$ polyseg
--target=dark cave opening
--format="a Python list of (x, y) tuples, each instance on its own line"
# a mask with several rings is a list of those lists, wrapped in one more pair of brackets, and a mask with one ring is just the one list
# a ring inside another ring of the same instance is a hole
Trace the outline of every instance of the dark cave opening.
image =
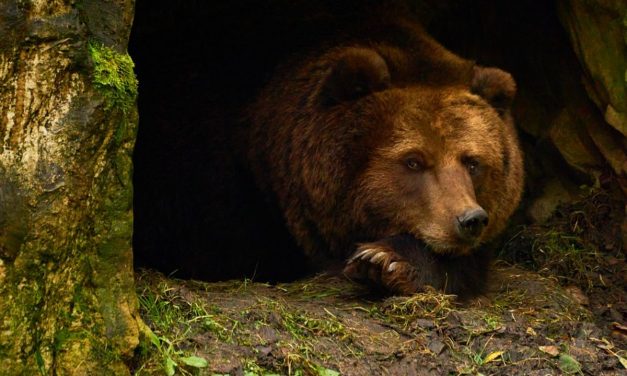
[(270, 209), (252, 187), (254, 183), (242, 164), (231, 152), (236, 143), (234, 131), (242, 104), (248, 101), (263, 78), (256, 69), (264, 70), (272, 63), (266, 61), (261, 46), (254, 44), (257, 31), (243, 15), (254, 11), (252, 6), (222, 2), (188, 1), (182, 2), (138, 1), (129, 50), (136, 64), (136, 70), (140, 85), (138, 103), (140, 122), (134, 158), (134, 255), (136, 267), (150, 267), (178, 277), (207, 279), (250, 278), (273, 281), (295, 278), (304, 272), (304, 261), (291, 243), (291, 239), (282, 227), (280, 215)]
[[(134, 254), (136, 267), (150, 267), (178, 277), (211, 280), (230, 278), (251, 278), (264, 281), (283, 281), (300, 277), (309, 271), (306, 261), (283, 226), (282, 215), (258, 193), (243, 161), (237, 155), (241, 127), (240, 122), (244, 109), (278, 64), (287, 56), (333, 36), (343, 23), (381, 1), (360, 2), (358, 10), (352, 1), (321, 1), (315, 2), (276, 0), (245, 2), (187, 0), (183, 2), (138, 0), (129, 47), (140, 83), (138, 104), (140, 121), (134, 160)], [(514, 110), (517, 122), (525, 124), (520, 133), (527, 158), (527, 197), (536, 196), (544, 178), (558, 171), (568, 179), (580, 181), (584, 178), (566, 167), (556, 150), (546, 141), (548, 122), (567, 100), (587, 101), (579, 80), (579, 66), (557, 17), (554, 2), (521, 1), (501, 2), (493, 0), (444, 2), (431, 0), (404, 4), (439, 42), (456, 53), (484, 65), (500, 67), (512, 73), (518, 83), (519, 93)], [(524, 214), (517, 221), (525, 221)]]

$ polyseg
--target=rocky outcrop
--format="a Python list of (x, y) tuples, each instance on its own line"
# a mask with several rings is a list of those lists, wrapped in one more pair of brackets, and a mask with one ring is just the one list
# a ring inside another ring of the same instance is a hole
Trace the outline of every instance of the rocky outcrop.
[[(621, 0), (570, 0), (557, 2), (560, 19), (570, 38), (573, 49), (580, 61), (583, 72), (581, 79), (589, 97), (603, 115), (605, 122), (589, 121), (584, 117), (574, 122), (576, 124), (582, 120), (585, 124), (585, 130), (602, 156), (619, 178), (623, 189), (627, 189), (627, 16), (627, 3)], [(573, 153), (571, 148), (559, 149), (572, 166), (580, 166), (581, 159), (589, 160), (596, 157), (593, 153), (581, 151)], [(566, 156), (576, 153), (577, 162)], [(558, 145), (562, 139), (558, 138), (556, 145)]]

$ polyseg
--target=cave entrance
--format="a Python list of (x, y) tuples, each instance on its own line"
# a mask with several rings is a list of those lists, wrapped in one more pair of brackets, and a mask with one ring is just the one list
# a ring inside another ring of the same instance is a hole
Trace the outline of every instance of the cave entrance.
[(305, 263), (282, 226), (280, 215), (271, 209), (253, 188), (254, 182), (233, 150), (238, 148), (237, 124), (243, 110), (242, 105), (248, 101), (273, 65), (271, 47), (260, 30), (271, 30), (258, 22), (259, 6), (239, 2), (190, 0), (182, 2), (142, 0), (136, 2), (136, 14), (129, 45), (129, 52), (136, 64), (136, 72), (140, 83), (138, 103), (140, 121), (134, 158), (134, 255), (136, 267), (150, 267), (178, 277), (211, 280), (229, 278), (248, 278), (265, 281), (279, 281), (292, 279), (303, 275)]
[[(261, 2), (188, 0), (183, 2), (138, 0), (129, 51), (135, 62), (139, 83), (139, 129), (134, 157), (135, 213), (134, 242), (136, 267), (150, 267), (175, 276), (205, 279), (240, 278), (275, 281), (297, 278), (306, 272), (305, 262), (282, 225), (282, 216), (258, 194), (242, 160), (233, 151), (240, 147), (239, 124), (244, 108), (284, 56), (303, 48), (313, 41), (328, 38), (332, 29), (326, 22), (331, 19), (349, 20), (356, 4), (349, 1), (321, 1), (314, 4), (305, 1), (271, 0)], [(519, 94), (514, 110), (527, 158), (527, 199), (537, 196), (546, 180), (558, 176), (577, 185), (586, 178), (566, 166), (556, 148), (551, 144), (547, 126), (567, 102), (588, 102), (581, 84), (571, 78), (580, 76), (580, 68), (556, 14), (554, 2), (521, 1), (515, 2), (483, 1), (427, 1), (408, 2), (413, 11), (420, 14), (429, 32), (444, 45), (464, 57), (477, 60), (480, 64), (500, 67), (511, 72), (518, 82)], [(380, 2), (372, 0), (360, 4), (364, 7)]]

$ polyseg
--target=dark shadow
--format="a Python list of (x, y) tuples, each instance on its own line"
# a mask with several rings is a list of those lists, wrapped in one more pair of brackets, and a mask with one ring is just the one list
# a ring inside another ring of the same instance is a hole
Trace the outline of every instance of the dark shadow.
[(135, 62), (139, 83), (139, 130), (134, 157), (135, 221), (133, 245), (136, 267), (150, 267), (180, 277), (213, 280), (231, 278), (251, 278), (268, 281), (288, 280), (302, 276), (305, 271), (305, 260), (284, 228), (280, 213), (267, 204), (257, 191), (243, 161), (232, 151), (240, 146), (236, 130), (243, 108), (242, 104), (248, 102), (274, 64), (266, 44), (261, 43), (263, 26), (251, 22), (260, 11), (253, 6), (227, 1), (141, 1), (137, 4), (129, 51)]

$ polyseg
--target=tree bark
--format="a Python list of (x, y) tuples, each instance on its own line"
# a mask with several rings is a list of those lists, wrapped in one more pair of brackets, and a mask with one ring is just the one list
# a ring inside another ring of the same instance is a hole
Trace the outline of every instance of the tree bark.
[(9, 374), (128, 374), (125, 362), (137, 345), (141, 326), (134, 289), (131, 243), (132, 229), (132, 154), (137, 122), (135, 100), (137, 89), (132, 62), (125, 52), (133, 16), (134, 0), (86, 1), (9, 0), (0, 3), (0, 370)]

